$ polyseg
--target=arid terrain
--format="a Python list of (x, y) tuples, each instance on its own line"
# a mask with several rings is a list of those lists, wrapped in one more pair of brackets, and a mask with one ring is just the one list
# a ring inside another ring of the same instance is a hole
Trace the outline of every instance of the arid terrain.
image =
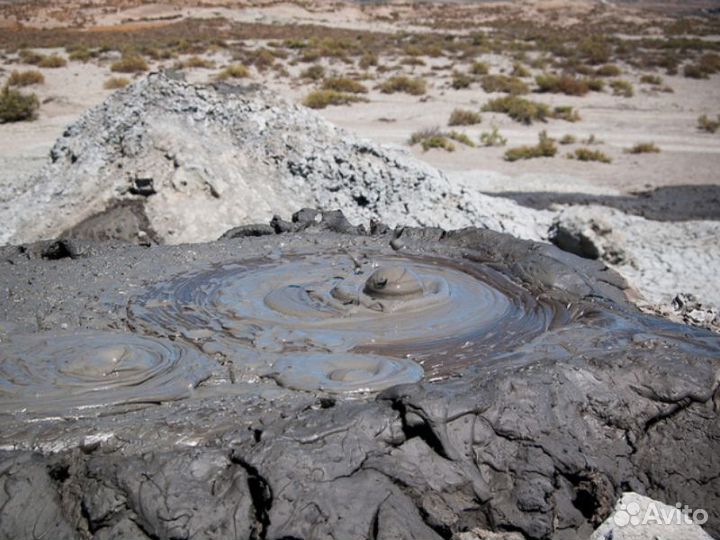
[[(566, 0), (351, 3), (343, 2), (74, 0), (69, 2), (0, 0), (0, 539), (326, 538), (369, 540), (709, 540), (720, 533), (720, 353), (720, 1)], [(692, 522), (647, 526), (631, 519), (654, 508), (679, 514), (680, 502), (695, 510)]]

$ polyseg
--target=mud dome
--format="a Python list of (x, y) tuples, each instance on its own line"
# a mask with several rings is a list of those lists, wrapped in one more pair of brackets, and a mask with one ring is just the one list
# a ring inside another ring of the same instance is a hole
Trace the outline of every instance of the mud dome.
[[(450, 539), (474, 528), (514, 532), (533, 539), (584, 538), (609, 515), (622, 492), (631, 491), (709, 511), (708, 533), (720, 534), (720, 423), (717, 416), (720, 374), (720, 342), (716, 334), (642, 314), (625, 299), (625, 282), (599, 262), (577, 258), (552, 246), (519, 240), (487, 230), (388, 229), (375, 225), (373, 234), (351, 233), (337, 221), (314, 221), (297, 232), (231, 239), (206, 244), (149, 247), (63, 242), (0, 249), (0, 341), (5, 351), (25, 351), (37, 341), (58, 348), (48, 335), (77, 335), (76, 350), (83, 350), (87, 332), (137, 337), (140, 350), (149, 343), (178, 348), (197, 360), (197, 371), (174, 370), (186, 386), (182, 396), (160, 392), (150, 378), (151, 403), (120, 399), (121, 406), (84, 408), (81, 415), (63, 404), (54, 416), (33, 417), (5, 406), (0, 413), (0, 538), (245, 538)], [(31, 353), (41, 369), (48, 350), (44, 344)], [(232, 235), (276, 231), (257, 225)], [(48, 385), (47, 401), (53, 402), (50, 373), (37, 385)], [(101, 362), (95, 373), (108, 373)]]

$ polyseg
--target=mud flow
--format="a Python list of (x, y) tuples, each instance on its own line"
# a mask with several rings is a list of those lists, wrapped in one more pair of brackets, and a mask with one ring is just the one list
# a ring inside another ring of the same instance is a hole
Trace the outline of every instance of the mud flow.
[(193, 387), (210, 375), (211, 362), (189, 347), (163, 340), (142, 337), (130, 334), (106, 332), (80, 332), (64, 334), (49, 333), (15, 336), (7, 342), (0, 345), (0, 412), (36, 416), (81, 416), (84, 411), (91, 412), (100, 407), (119, 407), (130, 404), (166, 402), (188, 397)]
[(229, 358), (245, 377), (266, 376), (289, 388), (335, 392), (373, 392), (398, 384), (451, 377), (469, 365), (509, 351), (551, 328), (571, 321), (571, 313), (557, 303), (536, 298), (501, 275), (480, 264), (436, 258), (337, 255), (298, 256), (225, 265), (156, 285), (130, 303), (130, 320), (145, 331), (164, 336), (178, 335), (197, 341), (207, 353), (216, 353)]

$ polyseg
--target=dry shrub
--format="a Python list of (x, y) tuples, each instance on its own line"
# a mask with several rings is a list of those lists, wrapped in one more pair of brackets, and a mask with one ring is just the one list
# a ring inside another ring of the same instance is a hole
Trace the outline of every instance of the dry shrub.
[(125, 56), (111, 65), (111, 72), (130, 73), (135, 73), (147, 71), (149, 68), (148, 64), (142, 56), (135, 54)]
[(504, 156), (504, 159), (511, 162), (523, 159), (530, 159), (542, 157), (552, 157), (556, 155), (557, 151), (557, 146), (552, 138), (547, 135), (546, 131), (542, 131), (539, 135), (539, 141), (537, 145), (533, 146), (521, 146), (507, 150)]
[(479, 112), (463, 109), (454, 109), (451, 114), (448, 123), (449, 126), (461, 126), (476, 125), (482, 122), (482, 118)]
[(22, 87), (44, 83), (45, 79), (42, 73), (36, 70), (27, 70), (25, 71), (13, 71), (10, 76), (7, 84), (10, 86), (15, 86)]
[(109, 77), (105, 82), (103, 86), (107, 90), (113, 90), (123, 88), (130, 84), (130, 79), (123, 77)]
[(412, 95), (422, 95), (426, 93), (427, 89), (427, 85), (425, 80), (421, 78), (412, 78), (402, 75), (389, 78), (380, 85), (379, 88), (382, 93), (390, 94), (398, 92), (403, 92)]
[(368, 92), (368, 89), (362, 83), (348, 78), (337, 77), (325, 80), (322, 86), (323, 89), (328, 90), (333, 90), (337, 92), (343, 92), (355, 94), (363, 94)]
[(313, 109), (322, 109), (331, 105), (345, 105), (354, 103), (367, 101), (367, 99), (356, 95), (332, 90), (315, 90), (306, 96), (302, 104)]
[(35, 119), (39, 108), (39, 100), (35, 94), (25, 94), (6, 85), (0, 92), (0, 123), (16, 122)]
[(249, 69), (243, 64), (233, 64), (228, 66), (215, 76), (217, 80), (223, 80), (249, 77), (250, 75)]

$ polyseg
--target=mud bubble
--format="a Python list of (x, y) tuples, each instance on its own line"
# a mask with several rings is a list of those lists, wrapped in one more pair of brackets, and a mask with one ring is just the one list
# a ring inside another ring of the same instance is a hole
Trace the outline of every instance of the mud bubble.
[(210, 375), (212, 366), (210, 361), (187, 346), (160, 339), (149, 338), (124, 333), (84, 331), (63, 334), (51, 333), (13, 336), (10, 340), (0, 345), (0, 413), (14, 414), (25, 413), (35, 416), (48, 416), (81, 415), (99, 407), (172, 401), (187, 397), (195, 386)]
[[(465, 367), (511, 350), (535, 338), (550, 328), (571, 321), (573, 316), (562, 304), (538, 298), (502, 275), (483, 264), (432, 257), (332, 254), (297, 255), (272, 260), (260, 259), (222, 265), (155, 285), (129, 303), (129, 313), (132, 324), (159, 335), (179, 335), (200, 342), (206, 351), (222, 351), (243, 369), (244, 359), (266, 358), (266, 375), (292, 387), (287, 371), (292, 364), (293, 381), (306, 366), (302, 389), (341, 388), (342, 384), (328, 383), (343, 361), (367, 371), (367, 380), (356, 386), (374, 391), (388, 387), (381, 374), (396, 374), (398, 369), (414, 380), (418, 371), (399, 367), (397, 361), (412, 361), (423, 367), (426, 379), (446, 378), (462, 371)], [(248, 360), (247, 370), (257, 370), (258, 362)], [(382, 367), (379, 358), (396, 360)]]

